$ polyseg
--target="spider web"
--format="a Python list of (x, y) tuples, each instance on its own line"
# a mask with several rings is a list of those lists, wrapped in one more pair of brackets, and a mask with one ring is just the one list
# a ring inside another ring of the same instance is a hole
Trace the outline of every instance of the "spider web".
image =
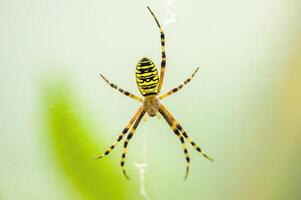
[(140, 182), (138, 183), (140, 184), (139, 189), (141, 195), (145, 200), (149, 200), (150, 198), (150, 197), (146, 190), (145, 185), (145, 175), (146, 169), (148, 165), (146, 159), (147, 148), (146, 141), (146, 134), (143, 134), (142, 143), (142, 152), (143, 160), (142, 162), (138, 162), (134, 163), (134, 166), (137, 167), (139, 175)]
[(175, 14), (172, 12), (171, 8), (173, 1), (174, 0), (163, 0), (163, 4), (165, 7), (165, 13), (166, 13), (168, 17), (164, 20), (165, 24), (167, 25), (171, 23), (175, 23), (176, 22), (175, 18)]

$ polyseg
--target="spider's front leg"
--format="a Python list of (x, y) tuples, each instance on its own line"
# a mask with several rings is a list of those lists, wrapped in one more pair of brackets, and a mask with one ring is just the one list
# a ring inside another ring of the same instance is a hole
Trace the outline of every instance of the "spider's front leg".
[(164, 78), (166, 62), (166, 58), (165, 45), (165, 36), (162, 28), (155, 15), (150, 8), (151, 7), (147, 7), (151, 14), (155, 20), (160, 32), (161, 46), (161, 63), (160, 76), (158, 88), (157, 93), (159, 94), (161, 90)]
[(189, 78), (186, 79), (183, 83), (178, 86), (174, 88), (168, 92), (160, 96), (159, 99), (161, 100), (175, 93), (181, 89), (182, 87), (183, 89), (183, 86), (189, 83), (195, 75), (199, 69), (199, 67), (198, 67)]
[(159, 109), (160, 110), (158, 110), (165, 119), (174, 132), (176, 136), (178, 136), (182, 144), (182, 147), (185, 155), (186, 161), (186, 173), (184, 179), (187, 179), (189, 171), (189, 167), (190, 159), (188, 152), (187, 147), (186, 145), (183, 137), (179, 131), (173, 124), (173, 123), (167, 116), (161, 108), (161, 105)]
[(145, 113), (145, 110), (143, 110), (140, 114), (133, 126), (129, 134), (124, 142), (123, 148), (122, 151), (121, 165), (124, 176), (128, 179), (130, 178), (127, 175), (125, 168), (125, 160), (127, 148), (127, 146), (130, 140), (133, 136), (134, 135), (137, 128), (139, 124)]
[(134, 115), (130, 121), (119, 136), (117, 140), (103, 153), (98, 156), (97, 156), (94, 158), (99, 159), (105, 156), (106, 155), (108, 155), (117, 145), (123, 138), (130, 128), (140, 115), (143, 110), (143, 109), (142, 105)]
[(174, 118), (165, 107), (161, 104), (160, 107), (160, 112), (166, 120), (170, 120), (172, 122), (171, 129), (172, 127), (173, 131), (178, 130), (182, 136), (184, 136), (187, 141), (203, 156), (208, 159), (208, 160), (213, 161), (213, 159), (203, 152), (201, 148), (194, 142), (191, 139), (187, 134), (186, 132), (181, 126)]
[(138, 97), (135, 95), (121, 88), (120, 88), (115, 84), (111, 82), (105, 77), (101, 74), (100, 75), (105, 82), (107, 83), (113, 88), (117, 90), (127, 96), (139, 102), (142, 102), (142, 99), (139, 97)]

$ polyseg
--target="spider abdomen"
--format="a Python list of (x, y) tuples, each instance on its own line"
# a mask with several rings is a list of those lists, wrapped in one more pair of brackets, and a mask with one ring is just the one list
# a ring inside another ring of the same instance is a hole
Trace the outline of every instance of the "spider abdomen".
[(139, 90), (142, 95), (145, 96), (157, 94), (157, 92), (159, 80), (158, 72), (156, 67), (154, 63), (148, 58), (142, 58), (138, 63), (136, 67), (136, 82)]

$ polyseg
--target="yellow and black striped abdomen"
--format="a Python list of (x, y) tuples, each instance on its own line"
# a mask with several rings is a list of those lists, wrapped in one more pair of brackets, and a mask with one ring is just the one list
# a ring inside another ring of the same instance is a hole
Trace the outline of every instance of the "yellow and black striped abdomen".
[(159, 80), (158, 72), (154, 63), (148, 58), (142, 58), (138, 63), (136, 67), (136, 82), (139, 90), (142, 95), (145, 96), (156, 94), (157, 94), (157, 91)]

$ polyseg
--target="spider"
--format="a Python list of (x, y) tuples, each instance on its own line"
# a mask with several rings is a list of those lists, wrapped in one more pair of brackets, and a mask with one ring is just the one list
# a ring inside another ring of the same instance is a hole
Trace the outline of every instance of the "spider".
[(101, 154), (95, 158), (101, 158), (110, 153), (124, 137), (131, 127), (131, 129), (123, 145), (121, 163), (120, 163), (124, 176), (129, 179), (125, 169), (125, 162), (127, 147), (130, 140), (134, 135), (137, 128), (141, 120), (146, 113), (151, 117), (162, 115), (175, 134), (179, 139), (182, 145), (186, 160), (186, 173), (184, 179), (188, 178), (190, 158), (185, 142), (185, 138), (202, 156), (213, 162), (213, 159), (206, 155), (196, 143), (192, 141), (180, 124), (175, 119), (167, 109), (160, 101), (171, 95), (181, 89), (185, 85), (191, 81), (199, 69), (198, 67), (190, 77), (177, 87), (164, 94), (159, 96), (161, 89), (163, 83), (166, 63), (165, 42), (165, 36), (162, 28), (155, 15), (149, 7), (147, 8), (154, 19), (160, 31), (162, 60), (161, 61), (160, 77), (159, 78), (157, 68), (151, 59), (145, 57), (140, 59), (136, 67), (136, 81), (139, 91), (144, 98), (141, 98), (119, 87), (115, 84), (111, 82), (101, 74), (100, 75), (104, 81), (108, 83), (111, 87), (117, 90), (127, 96), (143, 104), (135, 114), (114, 143), (102, 154)]

